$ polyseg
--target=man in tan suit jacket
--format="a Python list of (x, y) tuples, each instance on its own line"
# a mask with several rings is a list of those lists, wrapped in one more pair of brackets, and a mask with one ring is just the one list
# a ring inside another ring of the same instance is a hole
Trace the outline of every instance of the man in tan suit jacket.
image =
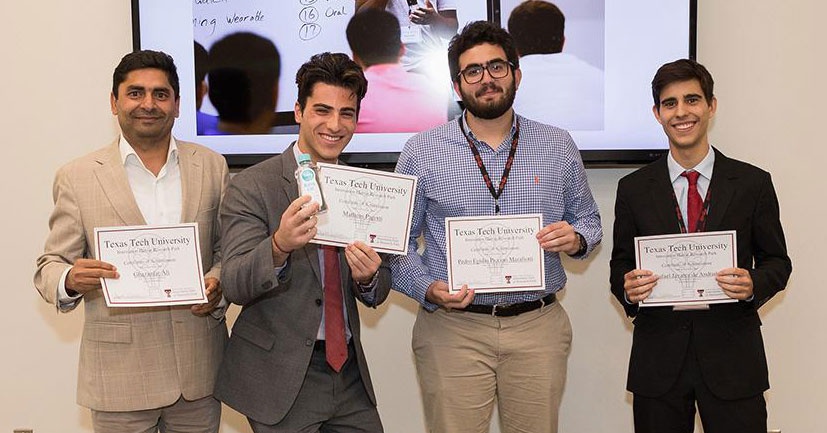
[[(38, 259), (34, 282), (42, 297), (62, 312), (72, 311), (82, 299), (86, 309), (78, 372), (78, 404), (91, 408), (95, 432), (118, 432), (218, 432), (221, 404), (211, 396), (227, 337), (219, 278), (220, 264), (217, 212), (229, 175), (224, 157), (204, 147), (176, 140), (170, 135), (174, 119), (178, 116), (179, 94), (178, 76), (172, 58), (161, 52), (144, 51), (127, 54), (114, 72), (111, 104), (122, 131), (121, 137), (110, 145), (69, 163), (57, 172), (53, 190), (55, 204), (44, 252)], [(108, 308), (100, 288), (100, 278), (118, 278), (118, 269), (95, 259), (94, 229), (98, 227), (180, 223), (197, 221), (209, 303), (191, 306), (123, 308)]]

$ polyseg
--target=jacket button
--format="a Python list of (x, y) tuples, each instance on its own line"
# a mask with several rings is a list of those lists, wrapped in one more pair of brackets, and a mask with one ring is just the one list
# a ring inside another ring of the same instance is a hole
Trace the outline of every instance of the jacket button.
[(261, 284), (261, 288), (264, 290), (269, 290), (271, 287), (271, 282), (269, 281), (267, 281)]
[(310, 339), (307, 339), (305, 343), (307, 347), (308, 346), (312, 346), (314, 343), (314, 341)]
[(318, 297), (315, 301), (315, 302), (317, 306), (321, 306), (322, 304), (322, 300), (319, 298)]

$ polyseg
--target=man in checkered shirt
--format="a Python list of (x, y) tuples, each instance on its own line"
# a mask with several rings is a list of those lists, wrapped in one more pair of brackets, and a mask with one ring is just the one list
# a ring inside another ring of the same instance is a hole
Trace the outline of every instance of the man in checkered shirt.
[[(392, 260), (393, 287), (422, 304), (413, 331), (413, 346), (429, 432), (487, 432), (495, 400), (504, 431), (555, 432), (571, 340), (571, 326), (567, 315), (554, 294), (565, 286), (566, 276), (560, 261), (560, 253), (583, 259), (602, 239), (599, 211), (591, 194), (577, 147), (567, 131), (535, 122), (513, 113), (512, 105), (521, 77), (518, 57), (510, 34), (488, 22), (469, 23), (451, 42), (448, 55), (454, 87), (467, 109), (458, 119), (410, 138), (400, 156), (396, 171), (419, 177), (414, 208), (409, 253)], [(450, 294), (447, 283), (445, 217), (493, 215), (542, 214), (544, 227), (536, 236), (544, 252), (546, 273), (545, 290), (478, 294), (464, 287), (458, 293)], [(416, 239), (424, 234), (425, 248), (423, 256), (416, 253)], [(486, 182), (482, 173), (487, 171), (490, 182)]]

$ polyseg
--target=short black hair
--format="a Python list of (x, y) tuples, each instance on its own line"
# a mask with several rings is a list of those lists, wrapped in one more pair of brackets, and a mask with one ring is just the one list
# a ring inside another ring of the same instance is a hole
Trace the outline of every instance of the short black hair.
[(302, 65), (296, 75), (296, 83), (298, 87), (298, 103), (303, 112), (308, 97), (312, 95), (312, 90), (316, 83), (322, 83), (347, 89), (355, 94), (357, 101), (357, 114), (360, 108), (360, 104), (366, 93), (368, 83), (361, 68), (344, 53), (335, 53), (325, 52), (311, 56), (310, 60)]
[(555, 4), (540, 0), (527, 0), (519, 5), (512, 11), (508, 21), (508, 31), (513, 37), (520, 56), (524, 56), (532, 54), (551, 54), (561, 52), (564, 44), (565, 16)]
[(519, 69), (519, 57), (512, 36), (502, 28), (488, 21), (476, 21), (468, 24), (463, 28), (461, 32), (453, 37), (450, 42), (448, 50), (448, 58), (451, 77), (453, 82), (458, 82), (460, 70), (459, 65), (459, 57), (466, 51), (478, 45), (487, 43), (501, 47), (505, 52), (508, 61), (513, 65), (513, 69)]
[(711, 104), (714, 97), (713, 89), (714, 87), (714, 81), (708, 70), (701, 64), (693, 60), (687, 59), (680, 59), (661, 66), (656, 73), (651, 83), (652, 89), (652, 93), (655, 107), (659, 110), (660, 106), (660, 94), (664, 88), (673, 83), (694, 80), (698, 80), (705, 97), (707, 104)]
[(367, 66), (379, 64), (397, 63), (401, 46), (401, 32), (398, 19), (390, 13), (384, 10), (373, 8), (365, 8), (353, 16), (347, 26), (346, 31), (347, 40), (352, 51)]
[(209, 59), (207, 51), (201, 44), (194, 40), (194, 62), (195, 84), (197, 88), (205, 79), (209, 69)]
[(148, 50), (139, 50), (125, 55), (118, 64), (113, 73), (113, 78), (112, 93), (115, 99), (118, 99), (118, 86), (125, 81), (128, 74), (134, 70), (151, 68), (162, 70), (166, 75), (169, 82), (173, 89), (174, 97), (177, 100), (180, 96), (179, 78), (173, 58), (164, 52)]
[(212, 45), (209, 52), (209, 97), (221, 120), (232, 122), (250, 122), (266, 110), (274, 110), (273, 102), (274, 92), (277, 87), (280, 70), (280, 56), (275, 44), (268, 39), (250, 32), (238, 32), (226, 36)]

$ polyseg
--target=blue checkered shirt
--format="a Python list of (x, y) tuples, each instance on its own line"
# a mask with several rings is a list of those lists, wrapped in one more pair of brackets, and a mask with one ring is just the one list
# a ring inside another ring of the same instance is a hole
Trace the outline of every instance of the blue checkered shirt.
[[(413, 213), (408, 255), (391, 257), (394, 289), (418, 301), (430, 312), (439, 307), (425, 300), (426, 289), (436, 280), (447, 281), (445, 217), (494, 215), (495, 202), (483, 179), (468, 143), (461, 131), (458, 122), (464, 120), (464, 115), (455, 120), (416, 135), (406, 143), (396, 166), (396, 172), (418, 176), (418, 181)], [(511, 131), (495, 150), (475, 137), (465, 123), (466, 130), (477, 147), (493, 184), (498, 187), (508, 156), (518, 120), (520, 124), (519, 140), (514, 162), (506, 185), (499, 201), (502, 215), (542, 213), (544, 225), (563, 220), (569, 222), (587, 241), (588, 251), (577, 258), (584, 258), (603, 239), (599, 212), (590, 190), (578, 149), (567, 131), (515, 115)], [(476, 294), (473, 304), (487, 305), (516, 303), (535, 300), (564, 288), (567, 279), (558, 253), (545, 252), (546, 279), (544, 291)], [(417, 252), (417, 238), (424, 233), (425, 249), (421, 257)]]

